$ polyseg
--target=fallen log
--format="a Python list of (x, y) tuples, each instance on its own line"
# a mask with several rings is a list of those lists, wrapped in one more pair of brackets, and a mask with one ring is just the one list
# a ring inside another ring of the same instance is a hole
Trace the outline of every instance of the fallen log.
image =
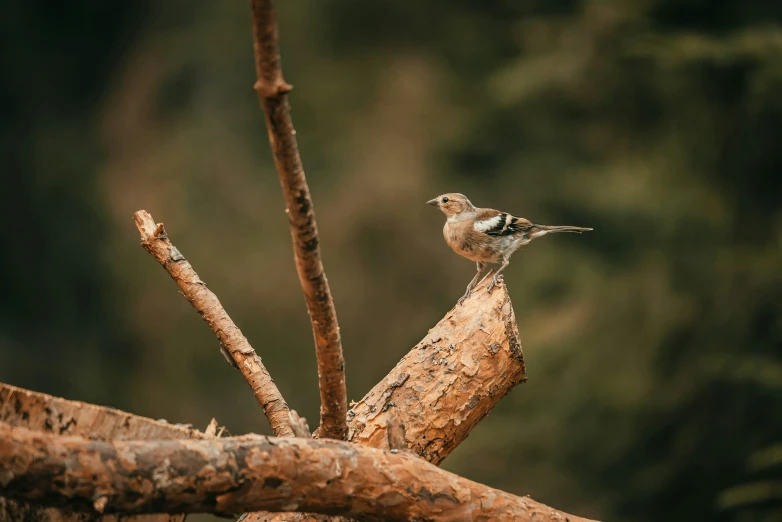
[[(124, 412), (116, 409), (68, 400), (0, 383), (0, 421), (8, 425), (53, 434), (76, 435), (96, 440), (131, 440), (200, 439), (205, 438), (205, 434), (191, 427), (153, 420)], [(75, 513), (70, 510), (46, 507), (21, 501), (4, 499), (0, 487), (0, 521), (78, 522), (90, 519), (83, 513)], [(182, 522), (184, 515), (139, 515), (122, 518), (123, 522)], [(115, 522), (120, 517), (106, 516), (102, 522)]]
[(93, 441), (80, 437), (52, 435), (0, 424), (0, 493), (7, 498), (55, 506), (64, 506), (95, 515), (102, 513), (214, 513), (222, 516), (249, 510), (302, 511), (359, 518), (363, 520), (498, 521), (585, 521), (524, 497), (518, 497), (457, 476), (404, 451), (375, 449), (335, 440), (256, 436), (206, 440), (132, 441)]

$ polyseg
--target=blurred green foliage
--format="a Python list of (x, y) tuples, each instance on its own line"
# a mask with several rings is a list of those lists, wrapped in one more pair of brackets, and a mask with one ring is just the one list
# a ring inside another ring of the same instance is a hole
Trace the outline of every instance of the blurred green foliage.
[[(462, 191), (478, 205), (497, 207), (544, 223), (595, 227), (588, 235), (545, 238), (516, 255), (507, 275), (529, 368), (529, 382), (508, 396), (444, 465), (465, 476), (581, 514), (608, 520), (782, 520), (780, 444), (782, 438), (782, 88), (782, 3), (687, 0), (374, 2), (297, 0), (280, 4), (283, 62), (302, 154), (317, 207), (325, 261), (343, 331), (350, 399), (358, 400), (451, 307), (472, 275), (473, 265), (449, 252), (441, 237), (442, 216), (422, 203), (441, 192)], [(1, 213), (0, 381), (202, 427), (214, 416), (234, 433), (269, 429), (241, 378), (220, 358), (215, 341), (163, 271), (139, 247), (130, 214), (141, 207), (166, 224), (172, 239), (217, 294), (264, 359), (290, 404), (316, 424), (318, 399), (311, 335), (293, 264), (284, 210), (255, 93), (248, 8), (243, 2), (136, 2), (121, 6), (89, 0), (66, 6), (46, 1), (9, 4), (0, 20), (2, 78), (0, 84)]]

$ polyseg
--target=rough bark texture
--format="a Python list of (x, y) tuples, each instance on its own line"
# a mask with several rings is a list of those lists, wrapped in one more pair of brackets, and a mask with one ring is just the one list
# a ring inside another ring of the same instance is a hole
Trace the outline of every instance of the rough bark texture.
[(336, 312), (321, 258), (318, 233), (313, 205), (299, 153), (286, 93), (293, 88), (284, 81), (280, 65), (276, 17), (273, 0), (250, 0), (252, 15), (257, 80), (255, 87), (265, 113), (269, 139), (286, 202), (294, 249), (295, 263), (308, 308), (315, 342), (321, 400), (319, 436), (343, 440), (346, 435), (347, 400), (342, 347)]
[[(391, 414), (388, 419), (386, 425), (387, 445), (390, 450), (405, 451), (409, 451), (407, 444), (405, 429), (405, 425), (399, 421), (398, 416)], [(392, 412), (395, 410), (389, 410)]]
[[(9, 425), (47, 433), (73, 435), (99, 440), (136, 440), (199, 439), (204, 438), (204, 434), (190, 427), (171, 424), (134, 415), (110, 408), (62, 399), (0, 383), (0, 421)], [(47, 508), (0, 497), (0, 521), (79, 522), (94, 519), (92, 515), (53, 508)], [(185, 515), (138, 515), (121, 518), (127, 522), (181, 522)], [(105, 522), (116, 522), (120, 517), (107, 514), (101, 519)]]
[(526, 380), (524, 359), (511, 301), (504, 284), (499, 284), (491, 294), (486, 294), (484, 281), (461, 306), (457, 305), (398, 363), (394, 369), (359, 402), (349, 412), (349, 441), (378, 448), (388, 448), (386, 427), (392, 408), (398, 423), (404, 424), (408, 447), (426, 460), (438, 464), (462, 441), (485, 415), (517, 384)]
[(0, 424), (0, 489), (7, 498), (24, 499), (55, 506), (66, 505), (92, 513), (111, 513), (207, 512), (227, 515), (244, 510), (264, 509), (278, 511), (295, 510), (360, 517), (365, 520), (498, 521), (584, 521), (524, 497), (519, 497), (458, 477), (406, 452), (390, 452), (334, 440), (266, 437), (201, 440), (106, 442), (47, 434)]
[[(513, 308), (504, 283), (500, 282), (491, 294), (486, 293), (487, 280), (478, 286), (462, 306), (457, 305), (398, 363), (394, 369), (348, 412), (349, 441), (377, 448), (388, 448), (387, 424), (392, 411), (395, 417), (392, 423), (404, 425), (405, 444), (410, 450), (437, 465), (463, 441), (482, 418), (517, 384), (526, 380), (526, 370)], [(251, 513), (243, 522), (322, 522), (321, 518), (298, 514)]]
[(169, 239), (162, 224), (156, 224), (151, 215), (143, 210), (134, 213), (134, 219), (141, 236), (141, 245), (160, 263), (179, 286), (184, 296), (198, 312), (216, 335), (222, 348), (226, 350), (250, 386), (256, 399), (261, 406), (272, 427), (273, 432), (278, 436), (294, 436), (289, 408), (261, 359), (229, 316), (216, 296), (199, 277), (190, 264)]

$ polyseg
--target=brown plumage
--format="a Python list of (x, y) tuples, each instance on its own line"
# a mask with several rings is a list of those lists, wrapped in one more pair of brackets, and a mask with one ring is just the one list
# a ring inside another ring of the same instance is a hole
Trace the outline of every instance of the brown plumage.
[[(487, 288), (491, 292), (501, 273), (509, 263), (510, 258), (515, 251), (537, 238), (549, 233), (562, 232), (582, 233), (593, 229), (570, 226), (549, 226), (535, 224), (526, 219), (493, 209), (477, 208), (462, 194), (450, 193), (442, 195), (426, 203), (438, 207), (447, 217), (443, 231), (446, 242), (456, 253), (477, 263), (477, 273), (468, 286), (466, 292), (459, 300), (459, 305), (469, 296), (473, 288), (494, 270), (495, 274)], [(501, 264), (497, 269), (490, 268), (486, 274), (482, 276), (487, 264)]]

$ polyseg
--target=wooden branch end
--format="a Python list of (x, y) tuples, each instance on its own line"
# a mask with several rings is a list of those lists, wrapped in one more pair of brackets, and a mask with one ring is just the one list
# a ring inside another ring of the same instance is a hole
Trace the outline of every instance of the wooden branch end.
[[(134, 222), (140, 233), (143, 242), (155, 237), (158, 227), (151, 215), (145, 210), (139, 210), (133, 214)], [(163, 227), (161, 223), (159, 227)]]

